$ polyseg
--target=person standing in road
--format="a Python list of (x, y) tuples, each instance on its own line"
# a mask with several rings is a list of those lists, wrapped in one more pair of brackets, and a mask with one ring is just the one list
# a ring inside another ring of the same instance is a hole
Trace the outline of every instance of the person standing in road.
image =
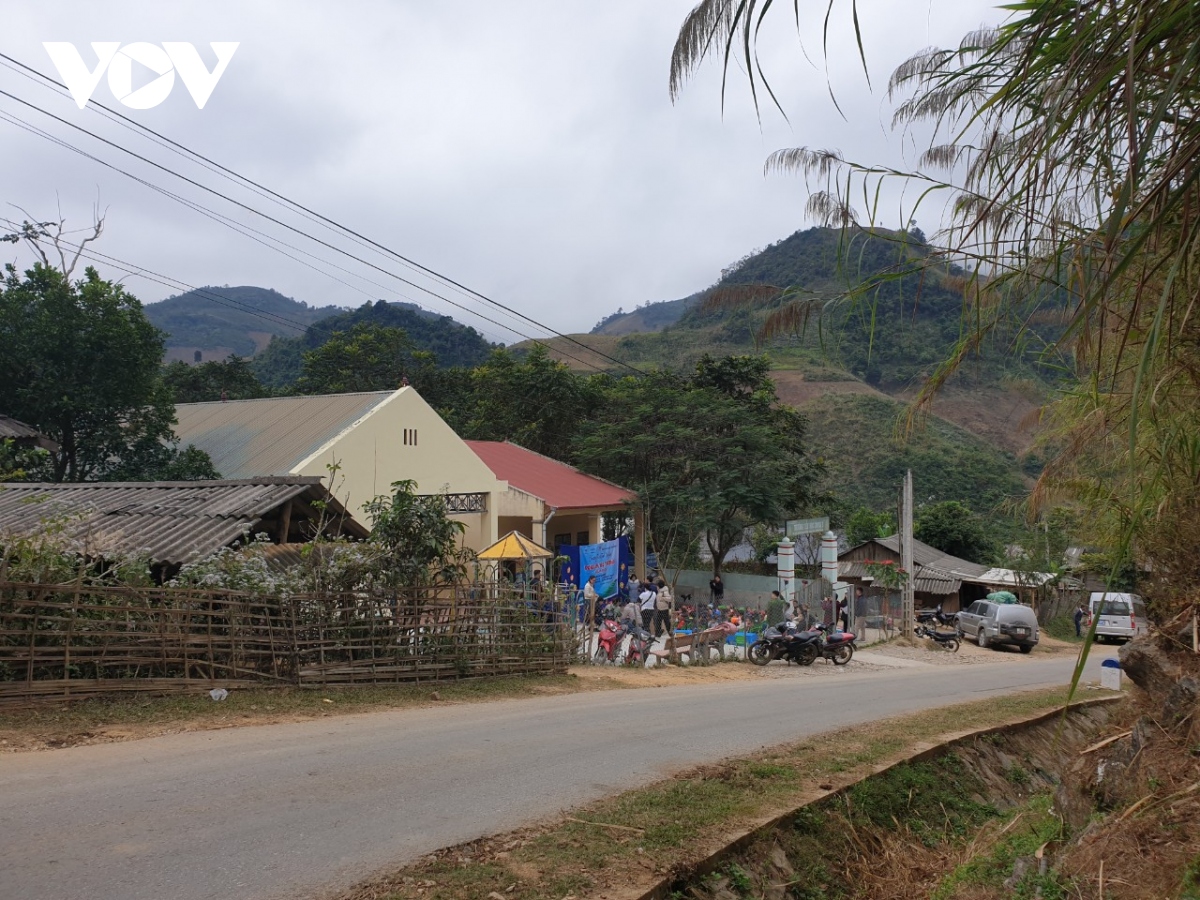
[(1082, 637), (1082, 623), (1085, 616), (1085, 612), (1082, 603), (1078, 604), (1073, 616), (1075, 631), (1077, 637)]

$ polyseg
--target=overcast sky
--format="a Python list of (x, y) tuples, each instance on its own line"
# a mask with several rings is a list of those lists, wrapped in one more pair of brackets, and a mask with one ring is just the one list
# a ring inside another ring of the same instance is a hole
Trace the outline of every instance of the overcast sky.
[[(890, 131), (885, 79), (895, 65), (924, 46), (955, 44), (969, 29), (1002, 21), (993, 4), (974, 0), (858, 0), (874, 90), (868, 88), (853, 43), (848, 3), (835, 4), (828, 78), (819, 36), (823, 2), (809, 0), (810, 18), (801, 29), (807, 61), (786, 3), (771, 12), (761, 56), (789, 118), (768, 107), (757, 121), (745, 80), (734, 73), (722, 114), (719, 62), (709, 63), (673, 106), (666, 91), (669, 57), (678, 29), (694, 0), (542, 0), (402, 2), (10, 3), (0, 35), (2, 52), (57, 78), (42, 41), (74, 41), (89, 68), (96, 64), (91, 41), (191, 41), (212, 68), (211, 40), (241, 44), (205, 107), (199, 110), (179, 79), (163, 104), (144, 111), (123, 107), (102, 78), (95, 99), (219, 162), (557, 330), (585, 331), (617, 308), (682, 297), (711, 284), (729, 262), (806, 226), (802, 178), (762, 175), (763, 160), (772, 150), (797, 145), (837, 148), (858, 161), (904, 163), (904, 141)], [(492, 339), (513, 342), (522, 338), (397, 281), (395, 274), (428, 286), (428, 280), (286, 212), (2, 67), (0, 88), (362, 256), (386, 271), (371, 269), (220, 200), (0, 95), (0, 113), (27, 121), (111, 164), (291, 245), (295, 261), (95, 162), (0, 120), (1, 217), (55, 219), (59, 204), (69, 227), (87, 225), (97, 198), (108, 218), (98, 251), (190, 284), (262, 285), (314, 305), (356, 306), (375, 298), (412, 300), (477, 327)], [(125, 284), (147, 303), (179, 292), (143, 278), (128, 277)], [(0, 243), (0, 259), (26, 265), (30, 257)], [(496, 318), (477, 302), (438, 288), (456, 302)], [(832, 83), (847, 119), (840, 118), (828, 94)], [(153, 77), (135, 64), (133, 88)], [(887, 222), (901, 224), (896, 197)], [(930, 231), (936, 215), (917, 218)]]

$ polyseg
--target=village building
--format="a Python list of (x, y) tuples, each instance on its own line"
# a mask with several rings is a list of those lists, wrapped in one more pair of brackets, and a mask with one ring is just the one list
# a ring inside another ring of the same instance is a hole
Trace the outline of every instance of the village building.
[(449, 514), (465, 524), (464, 545), (475, 552), (488, 546), (506, 531), (498, 525), (499, 501), (508, 488), (410, 385), (391, 391), (178, 404), (176, 433), (182, 447), (191, 444), (207, 453), (223, 478), (243, 479), (273, 475), (301, 475), (322, 477), (332, 494), (359, 520), (370, 525), (362, 506), (380, 495), (391, 494), (393, 482), (413, 481), (419, 495), (445, 495)]
[(465, 441), (469, 447), (507, 488), (499, 497), (498, 524), (500, 533), (517, 532), (545, 547), (553, 549), (563, 546), (579, 546), (598, 543), (602, 540), (602, 516), (606, 513), (629, 513), (629, 505), (636, 497), (634, 492), (555, 460), (509, 442)]
[(365, 539), (369, 530), (352, 517), (316, 476), (291, 475), (237, 480), (168, 482), (7, 483), (0, 486), (0, 544), (14, 537), (30, 538), (52, 529), (67, 547), (92, 560), (132, 557), (146, 558), (160, 582), (173, 577), (183, 565), (206, 559), (224, 548), (238, 546), (261, 534), (273, 544), (293, 546), (312, 541), (317, 536)]
[[(916, 607), (931, 608), (941, 604), (946, 613), (958, 612), (993, 591), (1009, 590), (1028, 602), (1039, 588), (1053, 577), (1047, 573), (1025, 572), (970, 562), (950, 555), (918, 540), (913, 539), (914, 571), (912, 575)], [(841, 553), (838, 558), (838, 579), (864, 588), (868, 594), (872, 591), (874, 579), (867, 564), (889, 561), (898, 566), (901, 561), (899, 534), (864, 542)]]

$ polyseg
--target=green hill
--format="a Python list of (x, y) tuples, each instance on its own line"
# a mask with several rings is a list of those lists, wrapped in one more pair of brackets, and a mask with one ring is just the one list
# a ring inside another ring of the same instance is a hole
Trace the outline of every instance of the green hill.
[(223, 356), (231, 352), (241, 356), (250, 356), (266, 345), (273, 336), (296, 336), (313, 323), (342, 311), (339, 307), (313, 307), (286, 297), (274, 290), (252, 286), (202, 288), (146, 305), (145, 312), (150, 322), (167, 334), (166, 344), (169, 349), (200, 350), (206, 359), (218, 354)]
[[(747, 352), (755, 348), (755, 336), (766, 317), (779, 303), (705, 309), (700, 301), (719, 289), (766, 285), (797, 290), (796, 296), (829, 302), (870, 282), (878, 282), (860, 297), (819, 304), (825, 311), (812, 317), (800, 334), (781, 336), (767, 347), (772, 353), (795, 357), (787, 367), (806, 361), (843, 371), (887, 392), (898, 392), (926, 379), (949, 354), (963, 330), (964, 300), (953, 284), (955, 268), (929, 263), (930, 250), (918, 229), (911, 232), (855, 229), (813, 228), (798, 232), (727, 267), (711, 289), (681, 300), (649, 305), (602, 321), (593, 334), (619, 337), (617, 357), (629, 362), (686, 367), (692, 363), (693, 346), (710, 346), (723, 352)], [(1038, 327), (1022, 329), (1015, 327), (999, 330), (961, 370), (957, 384), (995, 384), (1014, 379), (1052, 382), (1056, 372), (1036, 355), (1049, 334), (1038, 334)]]
[(371, 324), (404, 329), (417, 349), (433, 353), (440, 367), (470, 367), (482, 364), (495, 347), (471, 327), (462, 325), (448, 316), (440, 316), (408, 303), (389, 303), (381, 300), (350, 311), (341, 311), (308, 328), (303, 335), (296, 337), (276, 337), (252, 362), (253, 369), (262, 383), (272, 389), (286, 389), (299, 378), (303, 367), (303, 353), (323, 345), (334, 332), (347, 331), (359, 324)]
[(992, 511), (1009, 498), (1024, 495), (1028, 489), (1016, 458), (964, 429), (936, 417), (906, 440), (896, 438), (896, 422), (905, 409), (901, 402), (865, 393), (821, 397), (798, 407), (809, 416), (809, 437), (816, 453), (825, 461), (827, 472), (826, 487), (851, 509), (861, 506), (877, 509), (893, 509), (905, 470), (913, 469), (915, 496), (918, 505), (955, 499), (984, 514)]

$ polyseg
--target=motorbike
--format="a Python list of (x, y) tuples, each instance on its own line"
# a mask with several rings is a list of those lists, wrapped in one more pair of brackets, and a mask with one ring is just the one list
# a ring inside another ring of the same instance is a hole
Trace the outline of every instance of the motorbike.
[(814, 627), (822, 634), (819, 644), (819, 655), (823, 658), (829, 659), (836, 665), (844, 665), (850, 661), (853, 656), (856, 644), (856, 635), (848, 631), (836, 631), (832, 633), (828, 633), (828, 627), (823, 624), (819, 624)]
[(939, 632), (935, 629), (922, 624), (915, 627), (914, 632), (920, 637), (924, 637), (932, 640), (939, 646), (951, 652), (957, 652), (960, 646), (960, 640), (956, 632)]
[(793, 622), (781, 622), (776, 625), (765, 628), (754, 643), (747, 649), (747, 656), (754, 665), (763, 666), (776, 659), (785, 659), (790, 663), (795, 662), (801, 665), (809, 665), (817, 658), (816, 643), (819, 638), (819, 633), (811, 631), (800, 631)]
[(598, 665), (606, 663), (615, 664), (624, 638), (629, 632), (629, 627), (625, 622), (609, 619), (603, 621), (599, 631), (597, 647), (592, 661)]
[(653, 634), (634, 623), (627, 630), (630, 638), (624, 661), (628, 665), (643, 665), (647, 662), (650, 650), (654, 642)]
[(938, 604), (936, 608), (932, 609), (922, 609), (916, 611), (916, 619), (919, 624), (928, 626), (933, 625), (953, 626), (957, 620), (957, 614), (944, 614), (942, 604)]
[(753, 664), (763, 666), (776, 659), (783, 659), (803, 665), (811, 665), (818, 658), (830, 659), (835, 665), (845, 665), (853, 656), (856, 636), (849, 632), (837, 632), (828, 634), (826, 625), (820, 624), (803, 632), (793, 623), (785, 622), (765, 629), (757, 641), (748, 648), (747, 655)]

